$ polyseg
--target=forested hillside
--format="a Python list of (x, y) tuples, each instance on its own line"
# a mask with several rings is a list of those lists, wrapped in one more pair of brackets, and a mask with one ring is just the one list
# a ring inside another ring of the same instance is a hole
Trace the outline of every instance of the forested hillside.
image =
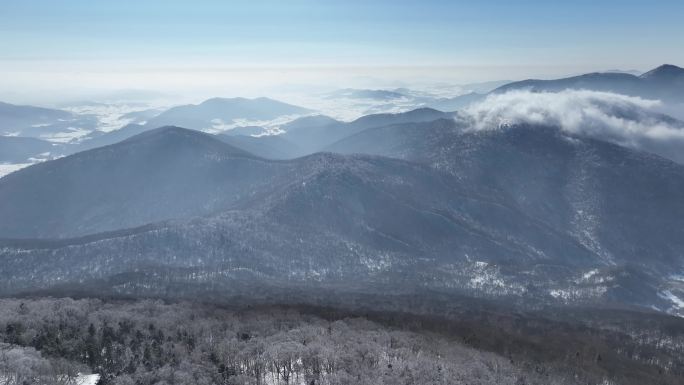
[[(166, 304), (159, 301), (117, 301), (57, 299), (6, 299), (0, 301), (0, 376), (4, 384), (75, 384), (79, 373), (97, 373), (100, 384), (422, 384), (614, 384), (611, 379), (626, 376), (632, 381), (653, 380), (663, 384), (676, 384), (682, 369), (663, 359), (665, 353), (676, 341), (660, 341), (659, 356), (648, 358), (650, 342), (644, 339), (637, 344), (626, 341), (613, 352), (624, 356), (636, 354), (628, 371), (619, 367), (627, 362), (602, 352), (595, 347), (615, 348), (602, 342), (594, 345), (584, 344), (586, 350), (567, 353), (567, 364), (535, 358), (531, 348), (540, 336), (551, 332), (543, 322), (532, 322), (540, 335), (527, 334), (527, 341), (510, 340), (518, 347), (504, 347), (497, 353), (477, 348), (479, 339), (497, 339), (496, 331), (484, 328), (459, 336), (467, 321), (452, 320), (437, 328), (435, 321), (393, 313), (360, 314), (324, 308), (249, 307), (236, 309), (186, 303)], [(554, 326), (552, 334), (565, 332)], [(550, 334), (549, 341), (554, 342), (558, 338)], [(551, 356), (556, 349), (547, 349)]]

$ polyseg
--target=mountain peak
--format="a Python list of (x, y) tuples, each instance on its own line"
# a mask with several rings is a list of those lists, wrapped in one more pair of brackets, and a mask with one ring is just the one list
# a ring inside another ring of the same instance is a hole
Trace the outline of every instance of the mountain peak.
[(684, 76), (684, 68), (669, 64), (665, 64), (656, 68), (641, 75), (641, 78), (646, 79), (652, 79), (656, 78), (667, 79), (671, 79), (669, 78)]
[(248, 101), (249, 99), (241, 97), (230, 98), (218, 97), (213, 97), (202, 102), (198, 105), (204, 105), (221, 104), (233, 102), (241, 102)]
[(219, 140), (215, 136), (195, 130), (174, 126), (166, 126), (149, 130), (137, 135), (131, 137), (121, 142), (121, 144), (158, 143), (163, 143), (163, 146), (170, 148), (179, 148), (199, 147), (207, 150), (214, 150), (220, 153), (234, 155), (249, 157), (253, 157), (253, 155), (236, 147)]
[(195, 135), (201, 136), (202, 135), (208, 135), (201, 132), (180, 127), (170, 125), (148, 130), (144, 132), (126, 139), (126, 141), (135, 141), (144, 138), (158, 136), (181, 135), (186, 135), (190, 136)]
[[(221, 210), (246, 197), (255, 183), (268, 183), (275, 172), (276, 168), (252, 154), (223, 142), (211, 135), (174, 126), (167, 126), (141, 133), (118, 143), (81, 152), (51, 161), (40, 163), (20, 170), (0, 180), (0, 233), (7, 237), (56, 237), (75, 236), (136, 226), (176, 218), (183, 218), (212, 213)], [(30, 185), (42, 185), (35, 194), (25, 194)], [(42, 216), (44, 225), (36, 226), (32, 224)]]
[(444, 112), (430, 107), (422, 107), (412, 110), (406, 112), (407, 115), (428, 114), (444, 114)]
[(318, 114), (320, 115), (311, 115), (298, 118), (282, 126), (287, 131), (295, 129), (310, 128), (325, 126), (336, 124), (341, 124), (341, 122), (328, 116)]

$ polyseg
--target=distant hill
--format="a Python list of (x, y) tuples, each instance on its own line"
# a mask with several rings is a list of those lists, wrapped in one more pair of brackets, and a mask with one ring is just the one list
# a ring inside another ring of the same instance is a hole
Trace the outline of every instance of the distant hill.
[(53, 152), (60, 147), (49, 142), (33, 138), (0, 136), (0, 163), (27, 163), (30, 158), (45, 158), (38, 155), (41, 154)]
[(238, 126), (222, 132), (221, 135), (236, 136), (248, 136), (265, 134), (266, 130), (260, 126)]
[(309, 153), (319, 151), (338, 140), (368, 128), (408, 122), (420, 122), (431, 121), (441, 118), (449, 117), (449, 114), (429, 108), (420, 108), (412, 111), (395, 114), (377, 114), (367, 115), (350, 122), (342, 122), (323, 116), (306, 117), (298, 119), (281, 127), (285, 132), (282, 136), (300, 147), (304, 151)]
[(255, 121), (264, 120), (271, 120), (286, 115), (307, 114), (312, 112), (311, 110), (263, 97), (254, 99), (240, 98), (215, 98), (207, 100), (197, 105), (185, 105), (172, 108), (148, 120), (146, 124), (150, 128), (172, 125), (201, 130), (210, 129), (216, 125), (229, 124), (237, 119), (242, 119)]
[(427, 103), (428, 107), (430, 107), (442, 111), (456, 111), (468, 106), (473, 103), (483, 100), (487, 95), (479, 93), (472, 92), (466, 94), (448, 98), (439, 98), (432, 100)]
[(78, 116), (67, 111), (40, 107), (21, 105), (16, 105), (0, 102), (0, 135), (11, 135), (36, 138), (41, 137), (47, 137), (58, 132), (62, 132), (72, 128), (83, 128), (90, 129), (94, 128), (97, 122), (93, 116)]
[(150, 119), (159, 115), (164, 110), (156, 109), (144, 109), (146, 110), (133, 111), (122, 115), (119, 119), (122, 120), (128, 121), (132, 123), (143, 124)]
[(326, 97), (330, 99), (344, 98), (359, 99), (363, 99), (382, 100), (386, 101), (404, 98), (408, 96), (398, 91), (375, 89), (357, 89), (347, 88), (343, 89), (337, 90), (327, 94)]
[(70, 112), (59, 110), (32, 106), (20, 105), (16, 105), (0, 102), (0, 125), (6, 134), (13, 131), (12, 130), (24, 128), (33, 125), (52, 123), (56, 120), (61, 119), (70, 119), (74, 117)]

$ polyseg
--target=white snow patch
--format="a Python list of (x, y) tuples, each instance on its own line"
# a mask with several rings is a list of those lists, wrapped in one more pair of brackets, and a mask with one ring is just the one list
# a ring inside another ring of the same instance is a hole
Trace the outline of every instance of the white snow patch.
[(310, 114), (301, 114), (283, 115), (271, 120), (251, 120), (239, 118), (228, 122), (218, 119), (211, 119), (212, 127), (202, 130), (205, 132), (212, 134), (222, 133), (236, 128), (254, 126), (264, 128), (264, 133), (252, 136), (275, 135), (285, 132), (280, 127), (297, 119), (302, 117), (316, 115), (313, 113)]
[(598, 274), (598, 270), (594, 269), (595, 270), (591, 270), (584, 274), (583, 277), (584, 280), (588, 280), (595, 275)]
[[(128, 113), (146, 110), (158, 109), (160, 112), (165, 109), (170, 107), (170, 104), (162, 101), (149, 103), (123, 102), (86, 104), (69, 106), (62, 109), (69, 111), (78, 115), (94, 115), (97, 120), (97, 130), (105, 132), (110, 132), (121, 128), (127, 124), (133, 122), (133, 119), (123, 119), (122, 117)], [(140, 125), (144, 122), (138, 122)]]
[(475, 261), (473, 268), (469, 286), (474, 289), (495, 288), (501, 289), (506, 287), (505, 282), (501, 276), (498, 268), (494, 267), (489, 268), (489, 263), (482, 261)]
[(18, 163), (14, 164), (0, 164), (0, 178), (4, 177), (4, 176), (23, 168), (31, 165), (34, 163)]
[(549, 291), (550, 296), (556, 299), (562, 300), (566, 302), (600, 297), (606, 293), (608, 289), (606, 286), (596, 286), (589, 288), (573, 288), (557, 289), (553, 289)]
[(65, 131), (47, 135), (41, 135), (40, 138), (47, 140), (51, 142), (60, 143), (68, 143), (79, 139), (89, 134), (92, 131), (81, 128), (70, 127), (67, 131)]
[(95, 385), (98, 381), (101, 375), (97, 374), (80, 374), (80, 372), (76, 380), (76, 384), (79, 385)]
[(550, 291), (550, 295), (555, 298), (557, 299), (561, 298), (566, 300), (570, 298), (571, 298), (571, 294), (568, 290), (563, 290), (555, 289)]
[(670, 301), (676, 309), (684, 309), (684, 300), (683, 300), (674, 294), (669, 290), (666, 290), (658, 294), (661, 298), (665, 299)]

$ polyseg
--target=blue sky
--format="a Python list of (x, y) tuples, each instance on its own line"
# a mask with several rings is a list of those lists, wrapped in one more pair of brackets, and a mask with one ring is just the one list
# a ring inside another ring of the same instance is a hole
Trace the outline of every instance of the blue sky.
[(546, 77), (612, 68), (645, 70), (665, 62), (684, 65), (684, 27), (681, 22), (684, 9), (684, 1), (660, 1), (656, 4), (630, 0), (556, 1), (445, 1), (441, 0), (347, 1), (173, 1), (1, 0), (0, 8), (0, 71), (17, 74), (17, 82), (28, 74), (57, 74), (69, 77), (75, 73), (106, 74), (181, 73), (194, 75), (214, 71), (245, 71), (257, 68), (278, 69), (336, 68), (355, 70), (357, 75), (389, 68), (400, 77), (430, 73), (430, 68), (439, 68), (438, 74), (457, 68), (463, 81), (507, 78)]

